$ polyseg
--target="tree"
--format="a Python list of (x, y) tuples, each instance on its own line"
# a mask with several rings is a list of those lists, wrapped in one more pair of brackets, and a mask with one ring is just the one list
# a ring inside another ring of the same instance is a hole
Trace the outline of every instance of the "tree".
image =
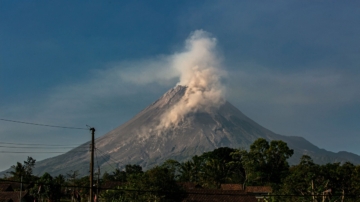
[(287, 176), (289, 169), (289, 165), (287, 161), (293, 154), (293, 150), (289, 148), (285, 142), (281, 141), (276, 141), (274, 140), (269, 143), (263, 138), (258, 138), (250, 147), (250, 151), (248, 152), (244, 150), (238, 152), (241, 156), (246, 175), (244, 184), (249, 185), (259, 186), (266, 185), (271, 185), (275, 188), (277, 188), (276, 185), (280, 184), (281, 180)]
[(67, 173), (66, 174), (66, 175), (72, 186), (75, 186), (77, 177), (79, 176), (79, 171), (77, 170), (73, 171), (71, 170)]
[(179, 176), (179, 180), (183, 182), (191, 182), (193, 181), (192, 172), (193, 174), (193, 169), (191, 161), (186, 161), (180, 164), (179, 172), (180, 174)]
[(181, 189), (177, 184), (175, 180), (174, 172), (170, 170), (164, 166), (157, 166), (145, 172), (137, 172), (130, 174), (127, 178), (127, 183), (121, 186), (117, 187), (118, 190), (108, 190), (101, 194), (102, 198), (106, 201), (113, 201), (111, 202), (120, 201), (175, 201), (181, 199), (182, 193)]
[(135, 174), (140, 173), (144, 172), (142, 171), (142, 167), (139, 165), (135, 165), (135, 164), (133, 165), (129, 164), (125, 166), (125, 171), (127, 175)]
[(196, 155), (194, 156), (193, 156), (191, 160), (181, 163), (180, 167), (179, 168), (179, 174), (180, 172), (179, 180), (185, 182), (192, 182), (199, 183), (200, 181), (200, 173), (204, 162), (202, 157)]
[(33, 176), (32, 175), (32, 171), (35, 165), (36, 160), (29, 156), (28, 156), (27, 160), (22, 164), (19, 162), (17, 162), (17, 164), (10, 167), (13, 169), (13, 170), (9, 172), (12, 176), (13, 179), (19, 181), (21, 180), (21, 177), (24, 181), (28, 181), (32, 180)]
[(26, 175), (31, 176), (32, 174), (33, 169), (35, 166), (35, 164), (36, 160), (29, 156), (28, 157), (26, 161), (24, 161), (24, 168)]
[(179, 179), (180, 174), (179, 173), (180, 168), (181, 164), (177, 161), (172, 159), (169, 159), (165, 161), (160, 167), (168, 169), (172, 174), (173, 175), (175, 180)]
[(345, 199), (345, 195), (350, 194), (355, 194), (357, 193), (353, 186), (353, 184), (352, 182), (355, 177), (355, 168), (356, 168), (352, 163), (348, 162), (347, 162), (338, 168), (339, 182), (339, 187), (341, 191), (342, 196), (341, 198), (341, 202), (343, 202)]
[(129, 201), (172, 201), (177, 200), (182, 197), (181, 190), (174, 178), (175, 178), (173, 172), (166, 168), (157, 166), (149, 170), (144, 173), (138, 174), (140, 176), (130, 178), (128, 182), (130, 186), (126, 189), (141, 190), (140, 192), (128, 192), (126, 195)]
[(118, 168), (117, 168), (110, 174), (106, 172), (104, 173), (102, 178), (103, 178), (104, 181), (117, 181), (126, 182), (126, 172), (124, 171), (122, 171)]
[(217, 159), (211, 159), (207, 161), (206, 162), (202, 169), (202, 177), (201, 175), (202, 181), (202, 185), (206, 187), (215, 188), (220, 188), (221, 184), (231, 180), (230, 177), (230, 171), (229, 166), (225, 163), (224, 163)]
[(77, 183), (77, 177), (79, 176), (79, 172), (78, 170), (72, 171), (74, 170), (70, 170), (67, 174), (66, 172), (66, 176), (68, 180), (67, 180), (69, 184), (73, 187), (70, 189), (70, 193), (72, 200), (70, 201), (74, 201), (75, 195), (75, 194), (79, 192), (78, 191), (75, 187)]
[(224, 183), (241, 183), (242, 181), (239, 177), (239, 173), (241, 173), (242, 165), (234, 163), (236, 159), (233, 159), (232, 154), (237, 150), (230, 148), (226, 147), (222, 147), (214, 150), (210, 152), (207, 152), (200, 156), (204, 163), (202, 164), (201, 171), (201, 182), (203, 186), (216, 188), (220, 188), (220, 185)]
[[(313, 195), (314, 191), (314, 183), (315, 177), (320, 174), (317, 165), (313, 161), (310, 156), (303, 155), (299, 164), (290, 168), (290, 174), (286, 178), (283, 183), (283, 188), (282, 186), (281, 194), (296, 195), (300, 195), (305, 196), (300, 201), (303, 199), (307, 201), (312, 201), (312, 197), (307, 195)], [(299, 201), (299, 197), (288, 197), (283, 200), (292, 201)]]
[(14, 170), (10, 171), (9, 170), (9, 174), (11, 174), (13, 179), (19, 181), (20, 181), (20, 180), (22, 176), (24, 177), (26, 172), (25, 171), (24, 166), (19, 162), (17, 162), (17, 164), (10, 167)]
[(34, 196), (39, 199), (47, 199), (47, 201), (51, 202), (56, 201), (60, 201), (61, 195), (62, 197), (61, 188), (61, 181), (59, 177), (56, 179), (60, 182), (58, 182), (48, 173), (44, 173), (36, 182), (34, 187), (30, 190), (30, 193)]

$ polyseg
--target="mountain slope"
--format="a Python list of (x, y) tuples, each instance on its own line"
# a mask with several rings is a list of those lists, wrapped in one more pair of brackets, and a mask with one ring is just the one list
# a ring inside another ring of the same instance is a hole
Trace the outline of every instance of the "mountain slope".
[[(209, 108), (207, 111), (190, 112), (175, 125), (165, 128), (158, 128), (160, 121), (160, 117), (174, 106), (184, 95), (187, 87), (181, 86), (177, 86), (166, 93), (158, 100), (142, 111), (126, 123), (97, 139), (95, 144), (97, 151), (98, 158), (97, 163), (105, 169), (110, 169), (116, 167), (121, 167), (127, 164), (139, 164), (147, 168), (151, 167), (162, 162), (167, 159), (172, 158), (181, 161), (202, 153), (219, 147), (248, 148), (257, 138), (264, 138), (268, 140), (282, 140), (288, 143), (288, 146), (296, 151), (294, 155), (289, 161), (293, 164), (298, 163), (301, 155), (306, 154), (310, 155), (316, 163), (341, 162), (350, 161), (356, 164), (360, 164), (360, 157), (354, 154), (346, 152), (333, 153), (317, 147), (301, 137), (284, 136), (276, 134), (258, 124), (246, 116), (230, 103), (226, 101), (218, 107)], [(89, 142), (65, 154), (38, 162), (34, 171), (35, 174), (47, 172), (54, 174), (66, 173), (71, 170), (78, 170), (83, 174), (88, 174), (89, 166), (89, 151), (85, 152), (83, 148), (88, 148)]]

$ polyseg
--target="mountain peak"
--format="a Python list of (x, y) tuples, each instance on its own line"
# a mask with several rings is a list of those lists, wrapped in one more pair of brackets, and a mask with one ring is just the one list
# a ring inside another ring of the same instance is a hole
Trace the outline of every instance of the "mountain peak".
[[(337, 154), (320, 149), (302, 138), (278, 135), (256, 123), (241, 112), (234, 106), (223, 99), (221, 101), (207, 100), (213, 97), (207, 90), (191, 88), (187, 86), (178, 85), (171, 89), (156, 101), (126, 123), (97, 139), (95, 144), (97, 151), (101, 151), (102, 158), (97, 160), (103, 171), (109, 169), (108, 163), (115, 167), (122, 167), (128, 164), (139, 164), (146, 169), (161, 163), (170, 158), (180, 161), (188, 159), (195, 155), (200, 155), (204, 152), (211, 151), (219, 147), (248, 148), (257, 138), (264, 138), (268, 140), (283, 140), (296, 152), (289, 163), (297, 163), (303, 154), (309, 154), (316, 163), (323, 163), (349, 160), (356, 163), (360, 163), (360, 157), (355, 155), (349, 157), (345, 152)], [(81, 148), (89, 143), (85, 144), (60, 156), (40, 161), (35, 169), (37, 173), (63, 174), (71, 170), (78, 170), (84, 174), (88, 172), (89, 158), (89, 152), (83, 152)], [(163, 120), (170, 120), (168, 125), (164, 125)]]
[(184, 95), (186, 91), (187, 87), (188, 86), (178, 85), (173, 88), (172, 88), (168, 91), (160, 98), (155, 102), (153, 104), (159, 103), (159, 107), (164, 107), (162, 106), (168, 105), (173, 103), (177, 103)]

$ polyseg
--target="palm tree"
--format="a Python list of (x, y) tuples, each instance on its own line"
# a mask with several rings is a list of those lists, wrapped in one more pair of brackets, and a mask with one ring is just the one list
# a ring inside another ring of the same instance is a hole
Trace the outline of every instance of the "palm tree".
[(232, 180), (232, 170), (230, 166), (225, 162), (222, 161), (218, 159), (209, 159), (205, 164), (203, 167), (202, 178), (203, 181), (205, 186), (209, 187), (220, 188), (221, 184)]
[(192, 172), (193, 167), (191, 162), (189, 161), (187, 161), (182, 163), (181, 162), (179, 171), (180, 175), (180, 181), (189, 182), (191, 181), (192, 177), (191, 178)]
[(17, 162), (17, 164), (10, 167), (14, 170), (8, 172), (12, 175), (13, 179), (19, 181), (23, 175), (24, 178), (26, 174), (25, 167), (19, 162)]

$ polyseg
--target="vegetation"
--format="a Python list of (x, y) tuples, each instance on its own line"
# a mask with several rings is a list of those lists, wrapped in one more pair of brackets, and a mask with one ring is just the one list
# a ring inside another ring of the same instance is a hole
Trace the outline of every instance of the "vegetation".
[(11, 175), (11, 179), (13, 180), (20, 181), (30, 181), (34, 179), (34, 176), (32, 175), (32, 171), (35, 165), (36, 160), (31, 157), (28, 157), (26, 161), (22, 164), (19, 162), (18, 161), (16, 165), (11, 166), (12, 170), (8, 173)]
[[(271, 186), (273, 191), (270, 201), (279, 201), (358, 201), (360, 190), (360, 165), (354, 165), (348, 162), (343, 164), (337, 163), (331, 163), (324, 165), (318, 165), (314, 163), (310, 156), (303, 155), (298, 165), (289, 166), (287, 160), (295, 153), (283, 141), (273, 141), (269, 142), (264, 139), (257, 139), (250, 147), (249, 151), (224, 147), (216, 149), (210, 152), (206, 152), (199, 156), (194, 156), (189, 160), (181, 163), (175, 160), (169, 159), (162, 164), (144, 172), (140, 165), (126, 165), (124, 170), (117, 169), (110, 173), (104, 173), (101, 180), (100, 199), (104, 201), (174, 201), (181, 198), (185, 192), (179, 184), (183, 182), (192, 182), (204, 188), (219, 189), (223, 183), (240, 184), (244, 186)], [(33, 186), (29, 189), (31, 195), (40, 200), (57, 201), (61, 199), (87, 199), (89, 191), (89, 176), (79, 178), (78, 171), (71, 171), (64, 176), (60, 175), (53, 177), (47, 173), (40, 177), (32, 176), (32, 170), (35, 165), (35, 159), (29, 157), (25, 162), (14, 165), (7, 180), (20, 181), (22, 176), (23, 181), (33, 182)], [(108, 188), (106, 184), (117, 182)]]

